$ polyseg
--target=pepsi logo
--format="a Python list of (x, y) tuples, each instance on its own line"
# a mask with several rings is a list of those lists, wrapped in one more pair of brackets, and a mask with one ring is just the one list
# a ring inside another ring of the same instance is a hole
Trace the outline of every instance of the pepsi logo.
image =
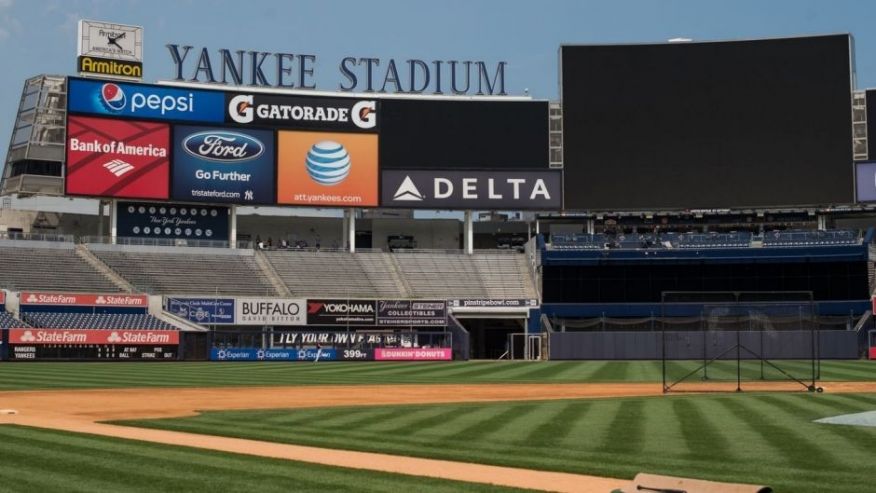
[(306, 155), (306, 169), (311, 179), (322, 185), (331, 186), (343, 182), (348, 176), (351, 169), (351, 160), (349, 154), (342, 144), (332, 141), (322, 141), (313, 145)]
[(185, 138), (182, 143), (184, 150), (189, 154), (195, 157), (212, 161), (229, 163), (246, 161), (254, 159), (264, 154), (265, 146), (261, 141), (249, 135), (243, 133), (227, 131), (206, 131), (192, 134)]
[(104, 83), (100, 92), (104, 104), (109, 110), (116, 111), (120, 111), (124, 109), (127, 103), (127, 99), (125, 94), (121, 87), (113, 83)]

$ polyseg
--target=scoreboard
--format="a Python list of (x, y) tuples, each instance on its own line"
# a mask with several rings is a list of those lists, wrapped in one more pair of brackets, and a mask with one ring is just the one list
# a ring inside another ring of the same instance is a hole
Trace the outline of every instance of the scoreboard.
[(178, 359), (178, 345), (159, 345), (155, 346), (135, 345), (102, 344), (84, 345), (60, 344), (55, 345), (47, 344), (35, 345), (15, 344), (10, 346), (8, 354), (9, 361), (81, 360), (148, 361), (162, 361)]

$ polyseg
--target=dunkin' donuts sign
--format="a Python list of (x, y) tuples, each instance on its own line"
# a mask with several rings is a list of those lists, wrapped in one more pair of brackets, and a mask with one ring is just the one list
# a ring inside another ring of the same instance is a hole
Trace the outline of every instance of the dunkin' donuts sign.
[(22, 292), (20, 297), (21, 301), (21, 305), (52, 305), (75, 306), (116, 307), (141, 307), (146, 308), (148, 305), (148, 295), (108, 294), (57, 293), (45, 292)]
[(9, 329), (9, 343), (31, 345), (59, 344), (138, 345), (174, 345), (179, 343), (179, 332), (174, 330), (127, 330), (117, 329), (113, 330), (81, 329), (49, 329), (30, 328), (26, 329)]

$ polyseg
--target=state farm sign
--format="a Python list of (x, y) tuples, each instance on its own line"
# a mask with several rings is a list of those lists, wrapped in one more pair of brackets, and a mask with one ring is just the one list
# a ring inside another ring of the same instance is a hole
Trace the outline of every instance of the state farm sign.
[(41, 345), (46, 344), (95, 344), (104, 345), (108, 344), (133, 345), (173, 345), (179, 343), (179, 332), (174, 330), (161, 330), (157, 331), (143, 330), (132, 330), (112, 329), (108, 330), (72, 329), (48, 329), (31, 328), (27, 329), (9, 329), (9, 344)]
[(41, 292), (22, 292), (20, 299), (22, 305), (54, 305), (77, 306), (122, 307), (148, 307), (148, 295), (106, 294), (57, 293)]

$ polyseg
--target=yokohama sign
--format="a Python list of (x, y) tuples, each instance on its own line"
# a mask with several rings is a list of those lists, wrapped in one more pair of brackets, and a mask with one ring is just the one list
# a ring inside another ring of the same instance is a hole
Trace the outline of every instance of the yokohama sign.
[(179, 343), (179, 332), (174, 330), (161, 330), (157, 331), (143, 330), (125, 330), (121, 329), (109, 330), (71, 329), (48, 329), (31, 328), (27, 329), (9, 329), (9, 344), (37, 345), (50, 344), (86, 344), (111, 345), (115, 344), (124, 345), (174, 345)]
[(43, 292), (22, 292), (20, 297), (21, 305), (52, 305), (75, 306), (116, 307), (141, 307), (146, 308), (148, 305), (148, 295), (108, 294), (57, 293)]

